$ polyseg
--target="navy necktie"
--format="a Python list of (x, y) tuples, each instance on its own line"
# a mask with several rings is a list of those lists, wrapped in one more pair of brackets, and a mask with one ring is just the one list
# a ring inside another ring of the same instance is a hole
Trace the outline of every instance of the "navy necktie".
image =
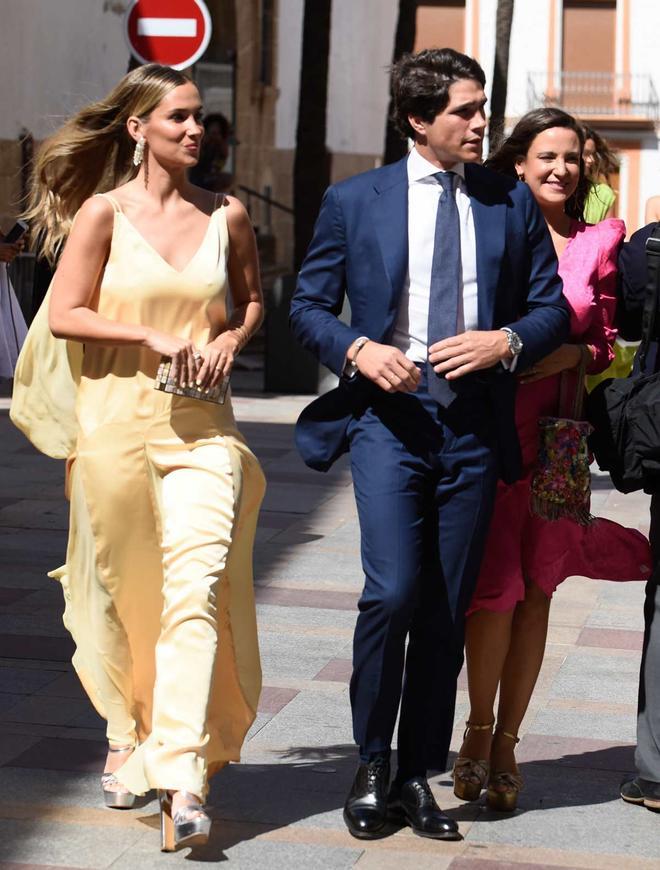
[[(428, 327), (428, 347), (442, 339), (456, 335), (458, 318), (458, 304), (462, 271), (459, 215), (454, 194), (454, 181), (456, 174), (452, 172), (437, 172), (434, 176), (442, 188), (442, 193), (439, 198), (436, 221), (430, 285)], [(445, 378), (435, 373), (430, 362), (428, 368), (428, 392), (440, 405), (447, 406), (455, 399), (455, 392)]]

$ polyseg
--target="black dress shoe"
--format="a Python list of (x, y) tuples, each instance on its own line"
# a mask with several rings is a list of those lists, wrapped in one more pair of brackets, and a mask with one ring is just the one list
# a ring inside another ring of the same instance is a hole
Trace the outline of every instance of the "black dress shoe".
[(387, 798), (390, 775), (390, 761), (381, 757), (372, 762), (360, 764), (356, 773), (352, 787), (345, 804), (343, 817), (350, 833), (355, 837), (361, 839), (374, 839), (384, 836), (388, 833), (387, 820)]
[(446, 815), (438, 806), (425, 777), (419, 776), (406, 781), (402, 786), (392, 788), (389, 798), (389, 805), (393, 815), (398, 813), (410, 826), (415, 834), (430, 838), (448, 840), (458, 840), (462, 839), (457, 823)]
[(632, 779), (623, 782), (620, 789), (620, 795), (624, 801), (642, 805), (651, 810), (660, 811), (660, 782), (649, 781), (640, 777), (636, 777)]

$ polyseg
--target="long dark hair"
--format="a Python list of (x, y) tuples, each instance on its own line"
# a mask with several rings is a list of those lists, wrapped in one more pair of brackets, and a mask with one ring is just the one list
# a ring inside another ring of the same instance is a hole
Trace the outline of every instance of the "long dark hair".
[(515, 163), (526, 156), (533, 141), (541, 132), (555, 127), (565, 128), (575, 132), (579, 140), (580, 168), (578, 184), (576, 190), (565, 202), (565, 212), (569, 217), (582, 221), (584, 220), (584, 206), (591, 184), (586, 175), (582, 154), (585, 140), (584, 129), (576, 118), (560, 109), (548, 107), (535, 109), (524, 115), (518, 122), (510, 135), (494, 153), (490, 155), (485, 164), (488, 168), (512, 177), (517, 177)]

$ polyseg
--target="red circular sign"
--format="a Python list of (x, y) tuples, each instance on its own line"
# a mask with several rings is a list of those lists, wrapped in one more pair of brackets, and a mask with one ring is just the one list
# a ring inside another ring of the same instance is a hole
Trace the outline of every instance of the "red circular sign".
[(133, 0), (124, 16), (125, 34), (131, 53), (142, 63), (157, 63), (177, 69), (183, 69), (191, 65), (200, 58), (206, 49), (210, 40), (212, 27), (210, 14), (203, 0)]

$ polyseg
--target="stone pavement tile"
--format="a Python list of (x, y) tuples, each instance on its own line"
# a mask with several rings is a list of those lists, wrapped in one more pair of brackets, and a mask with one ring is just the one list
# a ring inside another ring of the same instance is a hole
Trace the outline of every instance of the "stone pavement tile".
[(639, 607), (618, 607), (610, 605), (598, 608), (593, 610), (586, 621), (586, 627), (595, 628), (608, 628), (638, 631), (643, 631), (644, 627), (643, 608), (643, 604), (640, 603)]
[(9, 765), (13, 765), (13, 760), (39, 741), (39, 737), (17, 733), (3, 733), (0, 738), (0, 766)]
[[(44, 695), (62, 698), (68, 698), (85, 699), (87, 696), (75, 672), (69, 672), (56, 677), (48, 682), (43, 688), (38, 691), (38, 695)], [(2, 673), (0, 670), (0, 680)]]
[(267, 488), (263, 503), (264, 509), (272, 511), (295, 514), (306, 514), (316, 509), (318, 505), (330, 498), (333, 493), (333, 488), (309, 487), (303, 487), (298, 484), (275, 483)]
[(610, 701), (624, 704), (636, 703), (638, 684), (639, 656), (628, 651), (620, 650), (603, 650), (584, 647), (577, 647), (568, 654), (555, 679), (549, 694), (552, 698), (574, 698), (582, 700)]
[(4, 608), (32, 594), (29, 589), (13, 588), (0, 588), (0, 606)]
[(87, 825), (60, 824), (38, 819), (26, 820), (0, 820), (0, 861), (21, 861), (27, 863), (36, 863), (46, 856), (50, 864), (81, 868), (107, 868), (143, 835), (139, 831), (97, 827)]
[(34, 768), (97, 773), (102, 770), (107, 752), (107, 746), (105, 742), (84, 740), (44, 738), (13, 759), (11, 763), (11, 767), (24, 768)]
[[(301, 593), (295, 589), (287, 602), (280, 601), (274, 604), (259, 603), (257, 609), (258, 621), (260, 626), (267, 625), (278, 625), (283, 630), (291, 632), (295, 630), (304, 634), (312, 632), (316, 629), (336, 630), (341, 637), (345, 637), (346, 630), (352, 631), (357, 614), (357, 610), (340, 608), (326, 608), (321, 605), (308, 607), (309, 596), (301, 596), (304, 602), (303, 606), (297, 607), (292, 604)], [(263, 591), (268, 598), (270, 587), (266, 587)], [(282, 590), (273, 590), (275, 599)], [(331, 600), (339, 598), (341, 604), (341, 596), (333, 596)]]
[[(454, 859), (449, 866), (451, 870), (550, 870), (550, 865), (536, 863), (524, 862), (512, 864), (508, 861), (502, 861), (490, 859), (483, 859), (475, 857), (459, 857)], [(578, 867), (561, 864), (562, 870), (581, 870)]]
[(44, 689), (50, 683), (59, 679), (58, 674), (51, 672), (44, 673), (39, 670), (20, 667), (8, 667), (0, 664), (0, 691), (16, 694), (30, 694)]
[(268, 746), (279, 749), (330, 746), (334, 744), (353, 744), (350, 705), (348, 695), (348, 687), (342, 687), (343, 691), (337, 692), (301, 691), (285, 708), (260, 730), (251, 743), (264, 747)]
[(59, 698), (34, 695), (32, 696), (21, 696), (19, 702), (8, 711), (3, 712), (0, 716), (0, 721), (18, 723), (22, 722), (58, 725), (65, 725), (70, 724), (89, 710), (89, 701), (83, 700), (68, 699), (64, 705)]
[(356, 593), (317, 589), (293, 589), (269, 586), (256, 588), (256, 599), (258, 604), (314, 608), (318, 608), (326, 610), (342, 610), (354, 612), (360, 595)]
[(352, 672), (352, 661), (349, 659), (343, 659), (337, 658), (330, 661), (318, 672), (314, 678), (317, 681), (327, 681), (349, 683)]
[(632, 715), (600, 714), (596, 717), (591, 710), (555, 710), (547, 709), (540, 709), (528, 729), (529, 733), (549, 735), (565, 738), (581, 738), (596, 739), (611, 742), (632, 743), (636, 742), (636, 717)]
[(280, 712), (299, 692), (293, 689), (264, 686), (262, 689), (259, 701), (259, 712), (274, 715)]
[[(589, 712), (595, 715), (599, 715), (603, 713), (610, 714), (618, 714), (635, 718), (637, 711), (637, 706), (634, 704), (626, 704), (604, 701), (586, 701), (582, 700), (579, 705), (581, 712)], [(540, 706), (537, 702), (537, 710), (544, 706), (552, 710), (575, 710), (575, 699), (551, 699), (545, 698)]]
[(551, 764), (525, 764), (520, 767), (526, 784), (520, 796), (518, 812), (509, 815), (494, 813), (485, 809), (471, 828), (467, 838), (470, 843), (506, 844), (524, 848), (570, 848), (572, 852), (599, 855), (619, 855), (625, 868), (625, 856), (629, 854), (645, 858), (657, 857), (657, 815), (623, 803), (617, 795), (621, 776), (619, 772), (590, 770), (588, 777), (576, 770), (571, 777), (562, 767)]
[(75, 816), (76, 810), (82, 807), (98, 808), (103, 810), (103, 819), (108, 815), (101, 803), (100, 780), (98, 772), (94, 774), (72, 771), (24, 768), (6, 766), (0, 768), (0, 817), (7, 818), (38, 815), (45, 818), (45, 812), (38, 808), (47, 806), (54, 810), (68, 808), (73, 815), (72, 821), (76, 821)]
[(599, 609), (611, 607), (622, 607), (635, 610), (643, 608), (645, 583), (621, 583), (603, 582), (601, 586), (598, 603)]
[(577, 645), (583, 646), (641, 651), (643, 643), (643, 631), (630, 631), (618, 629), (593, 628), (587, 627), (581, 631), (577, 640)]
[[(0, 870), (71, 870), (71, 868), (63, 865), (57, 865), (38, 863), (24, 863), (6, 862), (2, 861), (0, 864)], [(91, 870), (91, 868), (82, 868), (82, 870)]]
[(0, 615), (0, 634), (13, 634), (29, 636), (34, 635), (45, 637), (70, 637), (62, 623), (60, 608), (52, 612), (42, 611), (24, 613), (6, 612)]
[(310, 587), (315, 586), (319, 577), (325, 576), (335, 579), (348, 579), (354, 583), (361, 582), (361, 570), (355, 554), (335, 551), (326, 554), (306, 552), (297, 547), (267, 543), (255, 555), (255, 572), (261, 582), (277, 579), (304, 579)]
[(564, 737), (527, 733), (522, 738), (516, 752), (516, 758), (520, 763), (552, 761), (553, 765), (611, 771), (627, 772), (634, 769), (634, 745), (586, 738)]
[(425, 855), (403, 851), (393, 851), (386, 853), (382, 851), (370, 851), (368, 844), (364, 852), (355, 865), (356, 870), (445, 870), (453, 866), (453, 862), (457, 859), (450, 855)]
[(64, 637), (54, 636), (22, 636), (18, 634), (0, 634), (0, 657), (16, 659), (40, 659), (61, 662), (70, 662), (75, 650), (73, 642), (69, 636)]
[(50, 500), (24, 499), (8, 507), (0, 509), (0, 524), (17, 528), (41, 530), (46, 529), (68, 529), (69, 511), (67, 503)]
[(2, 719), (3, 715), (15, 708), (24, 700), (24, 696), (16, 694), (6, 693), (0, 693), (0, 719)]
[(259, 516), (258, 525), (268, 529), (281, 530), (289, 528), (299, 521), (290, 514), (286, 514), (274, 511), (267, 511), (261, 510)]
[(259, 640), (264, 681), (271, 685), (278, 685), (278, 677), (299, 678), (311, 680), (328, 661), (338, 655), (345, 644), (345, 639), (341, 638), (315, 635), (310, 636), (262, 631)]

